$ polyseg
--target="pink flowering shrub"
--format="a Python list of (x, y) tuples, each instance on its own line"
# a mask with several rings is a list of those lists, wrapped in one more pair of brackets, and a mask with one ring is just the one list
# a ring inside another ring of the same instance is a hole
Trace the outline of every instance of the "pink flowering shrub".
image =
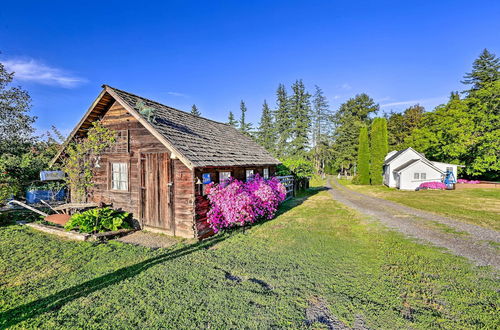
[(447, 188), (445, 184), (441, 182), (425, 182), (421, 184), (420, 184), (419, 188), (422, 189), (445, 189)]
[(286, 188), (275, 178), (265, 180), (257, 174), (253, 179), (247, 182), (242, 182), (235, 179), (230, 179), (220, 184), (209, 184), (207, 193), (210, 204), (210, 209), (207, 214), (207, 221), (216, 233), (221, 229), (253, 223), (261, 219), (269, 219), (273, 218), (278, 208), (279, 203), (285, 199), (286, 195)]
[(478, 180), (471, 180), (463, 179), (459, 179), (458, 178), (457, 183), (463, 183), (474, 184), (478, 184), (481, 182)]

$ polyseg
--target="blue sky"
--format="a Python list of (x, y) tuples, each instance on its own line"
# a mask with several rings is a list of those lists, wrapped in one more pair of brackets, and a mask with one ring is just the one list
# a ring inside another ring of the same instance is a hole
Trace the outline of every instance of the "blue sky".
[(33, 113), (38, 116), (37, 128), (42, 131), (54, 124), (66, 134), (71, 130), (100, 91), (100, 86), (105, 83), (187, 111), (194, 102), (206, 117), (225, 122), (230, 110), (239, 114), (239, 100), (244, 99), (249, 109), (249, 119), (257, 124), (264, 98), (274, 106), (276, 86), (281, 82), (289, 86), (296, 79), (302, 79), (311, 92), (316, 84), (323, 89), (333, 109), (357, 93), (366, 92), (380, 104), (383, 111), (400, 111), (414, 103), (421, 103), (428, 110), (445, 101), (451, 91), (463, 89), (460, 80), (484, 47), (500, 56), (500, 1), (165, 1), (159, 2), (95, 1), (9, 1), (0, 7), (0, 61), (17, 71), (17, 83), (29, 91), (33, 99)]

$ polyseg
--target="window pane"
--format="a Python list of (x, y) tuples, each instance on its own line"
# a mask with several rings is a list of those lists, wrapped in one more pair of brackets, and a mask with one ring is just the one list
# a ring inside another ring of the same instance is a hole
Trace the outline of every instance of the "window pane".
[(425, 178), (426, 180), (426, 173), (421, 173), (420, 176), (420, 178), (424, 180)]
[(113, 190), (122, 190), (127, 191), (128, 189), (128, 168), (127, 163), (112, 163), (112, 171), (111, 186)]
[(419, 173), (414, 173), (414, 179), (417, 179), (415, 180), (419, 179)]
[(264, 168), (263, 171), (263, 177), (266, 179), (270, 178), (269, 177), (269, 168)]
[(227, 171), (223, 171), (225, 172), (220, 172), (219, 175), (219, 182), (223, 182), (228, 179), (230, 178), (231, 174), (231, 172)]

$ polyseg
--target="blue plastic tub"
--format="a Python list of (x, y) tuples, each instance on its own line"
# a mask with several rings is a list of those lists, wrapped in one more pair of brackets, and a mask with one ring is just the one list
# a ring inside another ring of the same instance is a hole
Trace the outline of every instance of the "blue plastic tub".
[(61, 190), (57, 192), (56, 191), (48, 190), (32, 190), (26, 192), (26, 200), (28, 204), (33, 204), (40, 203), (40, 200), (49, 201), (63, 201), (65, 198), (65, 194), (66, 196), (65, 190)]

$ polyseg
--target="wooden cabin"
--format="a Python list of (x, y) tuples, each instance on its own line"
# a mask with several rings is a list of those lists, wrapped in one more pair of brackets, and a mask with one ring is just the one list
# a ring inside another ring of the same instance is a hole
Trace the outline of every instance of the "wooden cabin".
[[(103, 125), (117, 132), (115, 144), (104, 153), (96, 163), (95, 185), (91, 194), (89, 202), (105, 203), (132, 213), (137, 226), (147, 230), (163, 232), (170, 235), (191, 238), (203, 238), (213, 234), (206, 221), (208, 203), (204, 195), (205, 185), (210, 182), (217, 183), (230, 176), (243, 181), (257, 173), (264, 177), (273, 176), (279, 161), (249, 137), (229, 125), (193, 115), (124, 91), (104, 85), (102, 91), (70, 135), (66, 143), (76, 137), (84, 137), (93, 121), (101, 120)], [(56, 159), (63, 153), (63, 149)]]

